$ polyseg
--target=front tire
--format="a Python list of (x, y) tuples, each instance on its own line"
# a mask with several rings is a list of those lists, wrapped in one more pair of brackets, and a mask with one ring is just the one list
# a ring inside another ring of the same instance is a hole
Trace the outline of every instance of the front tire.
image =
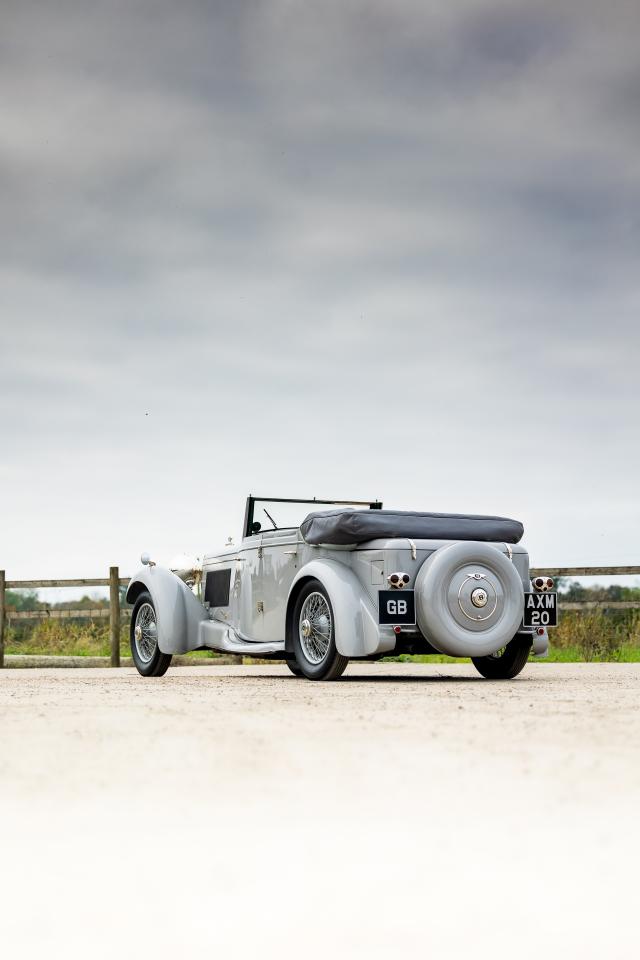
[(531, 642), (521, 637), (517, 636), (503, 648), (492, 655), (482, 657), (472, 658), (472, 662), (481, 675), (487, 679), (496, 680), (512, 679), (520, 673), (528, 661), (531, 646)]
[(295, 602), (292, 621), (292, 643), (298, 669), (305, 678), (312, 680), (336, 680), (342, 675), (348, 663), (348, 658), (339, 654), (335, 641), (335, 625), (333, 611), (329, 597), (323, 585), (317, 580), (311, 580), (304, 585)]
[(296, 660), (286, 659), (285, 663), (290, 672), (296, 677), (299, 678), (303, 677), (304, 675), (298, 665)]
[(145, 590), (139, 596), (135, 602), (132, 613), (130, 631), (130, 642), (133, 661), (139, 673), (146, 677), (159, 677), (165, 674), (171, 662), (172, 656), (161, 652), (158, 645), (157, 632), (157, 620), (155, 607), (151, 595)]

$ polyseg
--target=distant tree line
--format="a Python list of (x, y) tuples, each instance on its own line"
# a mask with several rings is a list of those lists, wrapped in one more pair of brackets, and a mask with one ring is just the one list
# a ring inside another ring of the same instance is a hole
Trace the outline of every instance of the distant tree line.
[(640, 601), (640, 586), (624, 586), (616, 584), (605, 586), (596, 584), (588, 587), (567, 578), (556, 578), (556, 585), (562, 596), (562, 600), (569, 601)]
[[(109, 607), (109, 598), (84, 596), (80, 599), (51, 603), (40, 600), (38, 592), (29, 590), (17, 591), (7, 590), (5, 594), (5, 603), (8, 610), (18, 612), (30, 612), (45, 609), (61, 610), (66, 609), (100, 609)], [(125, 604), (126, 587), (119, 587), (121, 606)]]
[(25, 591), (17, 592), (9, 590), (5, 592), (5, 604), (8, 610), (19, 612), (30, 611), (41, 609), (44, 605), (39, 602), (37, 592), (33, 591)]

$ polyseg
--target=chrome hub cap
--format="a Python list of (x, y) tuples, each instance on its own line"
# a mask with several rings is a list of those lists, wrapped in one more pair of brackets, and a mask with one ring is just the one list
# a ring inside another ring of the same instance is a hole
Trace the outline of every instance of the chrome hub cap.
[(306, 659), (313, 665), (318, 665), (324, 660), (328, 652), (332, 636), (332, 621), (330, 609), (326, 599), (320, 592), (314, 592), (307, 597), (303, 604), (299, 620), (299, 636), (301, 649)]
[(143, 663), (149, 663), (155, 654), (157, 646), (157, 630), (155, 610), (150, 603), (143, 603), (136, 614), (136, 619), (134, 629), (134, 640), (137, 654)]
[(474, 606), (478, 608), (482, 608), (486, 606), (488, 599), (488, 595), (486, 591), (481, 588), (476, 588), (471, 594), (471, 601)]
[[(450, 588), (450, 593), (457, 589), (457, 612), (464, 618), (455, 617), (461, 625), (475, 624), (474, 629), (483, 629), (486, 622), (492, 620), (498, 610), (502, 594), (502, 586), (489, 569), (474, 570), (467, 567), (460, 570), (452, 580)], [(452, 604), (451, 610), (455, 610)]]

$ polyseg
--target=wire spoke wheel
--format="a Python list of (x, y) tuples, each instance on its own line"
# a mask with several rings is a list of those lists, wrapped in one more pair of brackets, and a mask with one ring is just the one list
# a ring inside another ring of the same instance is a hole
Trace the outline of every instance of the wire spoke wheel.
[(161, 651), (158, 636), (158, 625), (155, 604), (151, 595), (147, 590), (139, 592), (134, 604), (130, 625), (130, 636), (131, 652), (134, 664), (141, 676), (148, 677), (163, 677), (171, 662), (172, 654)]
[(336, 680), (343, 674), (349, 659), (338, 651), (336, 643), (336, 627), (332, 604), (329, 595), (321, 581), (315, 578), (307, 581), (298, 592), (288, 627), (287, 641), (290, 650), (295, 656), (295, 668), (293, 672), (310, 680)]
[(320, 592), (312, 592), (306, 598), (301, 609), (299, 619), (299, 633), (300, 645), (307, 660), (314, 665), (320, 665), (326, 657), (332, 640), (333, 626), (330, 607), (325, 597)]
[(157, 632), (156, 615), (153, 606), (149, 603), (143, 603), (139, 608), (137, 612), (134, 630), (134, 640), (137, 652), (140, 659), (144, 664), (150, 663), (157, 649)]

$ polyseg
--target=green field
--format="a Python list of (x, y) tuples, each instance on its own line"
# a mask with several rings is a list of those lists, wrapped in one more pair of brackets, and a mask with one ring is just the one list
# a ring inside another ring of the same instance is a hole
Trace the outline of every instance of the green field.
[[(640, 609), (598, 609), (562, 612), (562, 600), (627, 601), (640, 601), (640, 587), (598, 586), (587, 588), (575, 582), (559, 581), (562, 591), (559, 595), (560, 618), (558, 627), (550, 631), (550, 653), (545, 662), (640, 662)], [(87, 610), (87, 620), (49, 619), (38, 621), (13, 621), (6, 631), (5, 648), (8, 654), (79, 656), (108, 656), (110, 652), (109, 629), (108, 621), (102, 618), (91, 619), (88, 610), (107, 609), (109, 603), (104, 599), (85, 597), (81, 600), (57, 604), (51, 609), (62, 610), (69, 608)], [(8, 591), (6, 595), (8, 611), (36, 611), (46, 607), (34, 591)], [(121, 656), (129, 655), (129, 619), (122, 616)], [(436, 662), (456, 662), (455, 658), (443, 656), (402, 657), (388, 659)], [(214, 656), (205, 651), (201, 656)], [(121, 601), (124, 607), (124, 589)]]
[[(590, 657), (589, 662), (577, 647), (558, 647), (550, 646), (548, 657), (538, 659), (534, 657), (530, 658), (536, 662), (547, 663), (607, 662), (640, 662), (640, 646), (625, 644), (620, 649), (616, 655), (599, 655)], [(399, 661), (408, 661), (431, 663), (450, 663), (471, 662), (467, 659), (449, 657), (444, 655), (422, 656), (404, 656), (384, 658), (392, 662)]]
[[(580, 613), (568, 612), (561, 616), (558, 628), (550, 631), (551, 646), (547, 662), (640, 662), (640, 612), (633, 610), (608, 614), (601, 611)], [(89, 621), (47, 620), (28, 626), (17, 628), (8, 627), (6, 638), (6, 654), (20, 654), (75, 656), (109, 656), (110, 648), (108, 623), (103, 620)], [(440, 656), (419, 656), (414, 658), (403, 656), (395, 659), (431, 662), (456, 662), (455, 658)], [(121, 637), (121, 656), (129, 655), (128, 621), (123, 621)]]

